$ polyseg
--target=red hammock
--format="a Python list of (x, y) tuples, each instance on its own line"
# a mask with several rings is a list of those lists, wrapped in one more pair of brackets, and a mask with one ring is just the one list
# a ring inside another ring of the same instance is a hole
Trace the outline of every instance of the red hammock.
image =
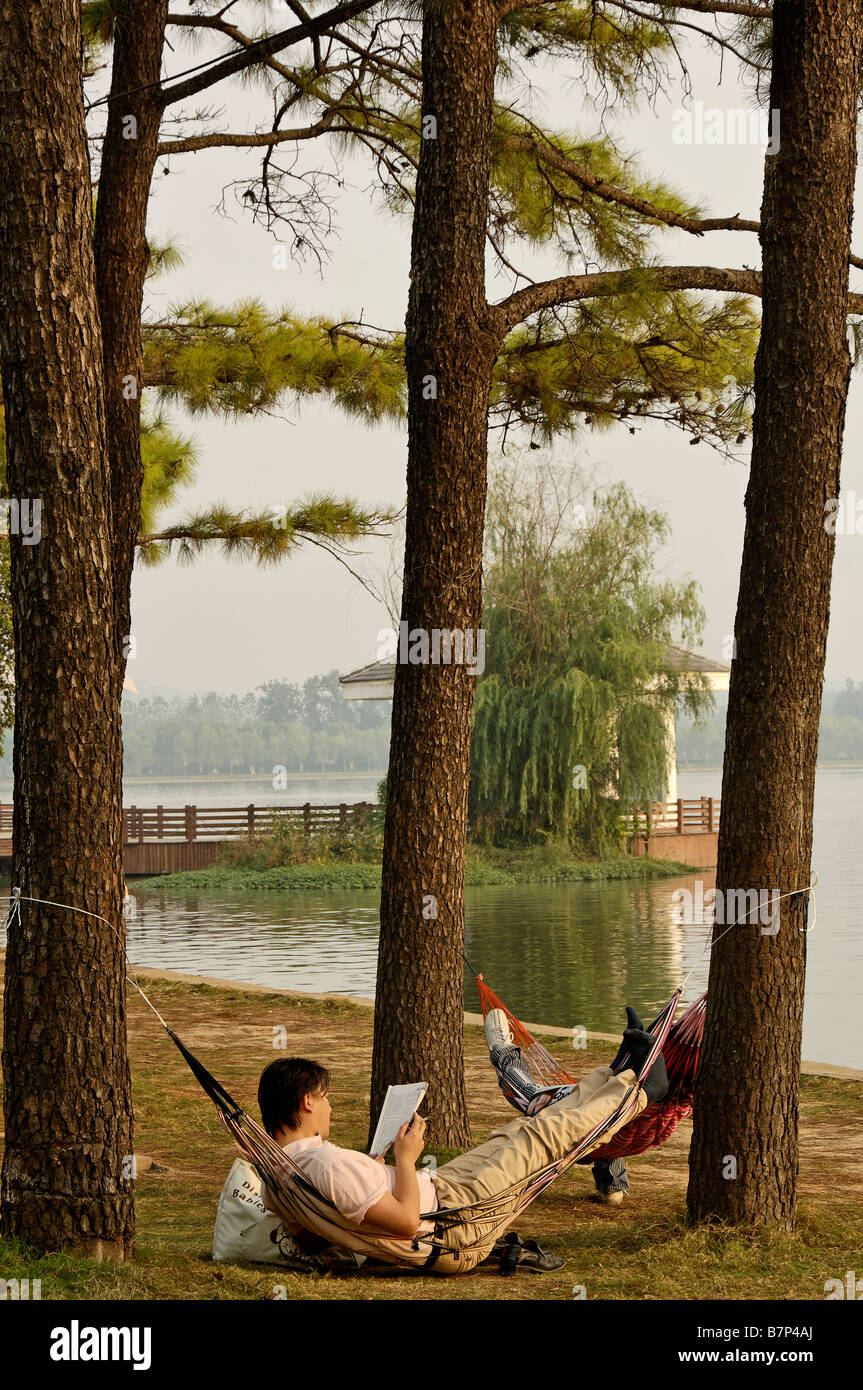
[[(692, 1113), (692, 1093), (703, 1031), (706, 995), (702, 995), (685, 1012), (669, 1031), (663, 1050), (670, 1088), (662, 1101), (650, 1105), (628, 1124), (623, 1127), (605, 1144), (590, 1153), (590, 1161), (635, 1156), (664, 1143), (682, 1120)], [(550, 1053), (511, 1012), (478, 975), (476, 979), (484, 1019), (491, 1009), (501, 1009), (507, 1017), (515, 1044), (521, 1049), (522, 1058), (538, 1084), (544, 1088), (574, 1083), (575, 1079), (562, 1068)], [(508, 1098), (514, 1100), (507, 1088), (502, 1087)]]

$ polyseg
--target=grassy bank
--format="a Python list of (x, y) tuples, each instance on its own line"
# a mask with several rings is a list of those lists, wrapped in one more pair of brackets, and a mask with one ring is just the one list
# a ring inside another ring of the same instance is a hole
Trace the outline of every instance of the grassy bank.
[[(467, 886), (596, 881), (601, 880), (642, 880), (692, 874), (692, 867), (672, 861), (630, 856), (599, 860), (578, 860), (570, 854), (551, 853), (543, 846), (514, 851), (469, 846), (466, 867)], [(373, 862), (342, 862), (333, 858), (322, 861), (259, 867), (238, 863), (132, 881), (132, 890), (180, 891), (214, 889), (221, 891), (270, 891), (380, 888), (381, 864)]]
[[(155, 1158), (164, 1171), (143, 1174), (137, 1182), (138, 1235), (135, 1261), (117, 1269), (64, 1255), (35, 1258), (16, 1243), (0, 1241), (0, 1279), (42, 1279), (41, 1299), (270, 1299), (280, 1284), (291, 1299), (571, 1299), (575, 1285), (584, 1285), (588, 1299), (822, 1299), (825, 1281), (861, 1267), (863, 1255), (863, 1166), (860, 1162), (863, 1083), (804, 1077), (802, 1082), (800, 1212), (794, 1236), (687, 1229), (684, 1215), (690, 1125), (686, 1122), (663, 1148), (631, 1161), (631, 1194), (619, 1209), (594, 1203), (589, 1169), (576, 1167), (545, 1192), (516, 1224), (520, 1233), (567, 1257), (559, 1273), (506, 1280), (483, 1270), (458, 1281), (395, 1271), (374, 1277), (295, 1274), (269, 1266), (215, 1265), (209, 1257), (216, 1201), (235, 1154), (210, 1104), (142, 1001), (130, 992), (129, 1022), (138, 1152)], [(159, 1010), (204, 1063), (253, 1114), (257, 1076), (273, 1055), (273, 1026), (286, 1026), (291, 1050), (318, 1059), (332, 1069), (333, 1140), (360, 1148), (366, 1142), (372, 1011), (340, 1001), (157, 981), (147, 985)], [(479, 1027), (466, 1028), (467, 1083), (474, 1144), (512, 1115), (496, 1086)], [(613, 1045), (596, 1043), (576, 1057), (579, 1072), (610, 1058)], [(573, 1051), (555, 1039), (563, 1064), (573, 1068)]]

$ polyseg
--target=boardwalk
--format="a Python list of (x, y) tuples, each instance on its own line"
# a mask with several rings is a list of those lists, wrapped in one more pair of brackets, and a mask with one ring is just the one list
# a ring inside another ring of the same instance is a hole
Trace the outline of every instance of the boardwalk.
[(277, 825), (288, 826), (296, 832), (310, 834), (338, 828), (349, 829), (352, 824), (367, 822), (377, 809), (370, 803), (361, 803), (315, 806), (309, 803), (291, 807), (254, 806), (223, 808), (188, 806), (180, 808), (158, 806), (154, 808), (128, 807), (123, 812), (124, 860), (127, 875), (154, 874), (206, 867), (218, 861), (222, 843), (249, 837), (272, 834)]
[[(339, 827), (349, 828), (352, 822), (367, 820), (377, 809), (372, 803), (361, 803), (316, 806), (309, 803), (291, 807), (254, 806), (219, 808), (188, 805), (181, 807), (140, 807), (133, 805), (123, 809), (124, 864), (127, 875), (156, 874), (206, 867), (218, 861), (221, 844), (250, 836), (271, 834), (276, 824), (289, 825), (298, 832), (309, 834)], [(12, 852), (12, 803), (0, 803), (0, 862), (10, 863)]]
[[(378, 808), (367, 802), (319, 806), (306, 803), (297, 807), (249, 806), (223, 808), (188, 805), (180, 807), (132, 805), (123, 809), (124, 865), (127, 875), (156, 874), (201, 868), (218, 862), (221, 844), (247, 837), (271, 834), (275, 826), (288, 824), (297, 832), (311, 834), (367, 820)], [(706, 797), (670, 802), (654, 802), (634, 808), (623, 818), (632, 854), (674, 859), (703, 868), (715, 865), (719, 823), (720, 800)], [(12, 852), (12, 803), (0, 803), (0, 861), (9, 862)]]

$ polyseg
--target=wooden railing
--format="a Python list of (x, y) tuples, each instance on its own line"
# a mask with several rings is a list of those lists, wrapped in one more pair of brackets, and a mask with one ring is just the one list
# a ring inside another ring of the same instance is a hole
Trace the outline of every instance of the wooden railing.
[(150, 841), (177, 840), (192, 842), (202, 838), (226, 840), (261, 834), (271, 834), (277, 824), (290, 824), (295, 830), (309, 834), (339, 827), (349, 828), (352, 822), (364, 820), (377, 809), (372, 803), (361, 803), (318, 806), (310, 804), (288, 807), (264, 807), (251, 804), (243, 807), (223, 808), (189, 805), (182, 807), (166, 807), (161, 805), (150, 808), (131, 806), (123, 809), (123, 834), (125, 843), (142, 843)]
[[(243, 807), (219, 808), (188, 805), (181, 807), (139, 807), (134, 805), (123, 809), (123, 843), (140, 843), (164, 841), (230, 840), (258, 834), (271, 834), (277, 822), (288, 822), (297, 830), (309, 834), (339, 827), (347, 828), (356, 819), (363, 820), (379, 809), (371, 802), (320, 806), (264, 807), (251, 804)], [(719, 831), (720, 798), (703, 798), (639, 804), (621, 818), (628, 834), (694, 834)], [(0, 802), (0, 839), (11, 839), (13, 810), (11, 802)]]
[(623, 817), (624, 826), (628, 833), (657, 834), (693, 834), (718, 831), (721, 802), (719, 798), (704, 797), (696, 799), (680, 799), (669, 802), (650, 802), (634, 806), (631, 812)]

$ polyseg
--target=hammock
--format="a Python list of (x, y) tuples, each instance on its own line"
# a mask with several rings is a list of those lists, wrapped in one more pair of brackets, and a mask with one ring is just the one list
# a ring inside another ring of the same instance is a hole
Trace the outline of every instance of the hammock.
[[(662, 1101), (650, 1105), (628, 1124), (620, 1128), (608, 1142), (591, 1151), (590, 1161), (635, 1156), (664, 1143), (676, 1129), (681, 1120), (692, 1114), (692, 1093), (703, 1031), (707, 995), (702, 995), (669, 1027), (663, 1051), (669, 1083), (668, 1092)], [(508, 1021), (514, 1042), (521, 1050), (522, 1059), (540, 1088), (540, 1094), (554, 1092), (561, 1086), (575, 1081), (494, 993), (479, 974), (476, 978), (483, 1016), (493, 1009), (502, 1010)], [(525, 1101), (512, 1084), (502, 1080), (501, 1089), (516, 1109), (525, 1110)], [(667, 1004), (647, 1030), (655, 1035), (667, 1009)]]
[[(654, 1042), (636, 1078), (613, 1114), (600, 1122), (567, 1153), (503, 1191), (473, 1204), (421, 1213), (420, 1222), (433, 1224), (432, 1233), (400, 1237), (349, 1222), (307, 1179), (297, 1164), (233, 1098), (160, 1018), (161, 1022), (200, 1085), (216, 1106), (222, 1123), (244, 1156), (257, 1171), (269, 1193), (268, 1202), (289, 1225), (297, 1225), (331, 1242), (389, 1263), (433, 1267), (444, 1255), (457, 1262), (465, 1255), (492, 1247), (495, 1240), (555, 1179), (589, 1154), (593, 1160), (597, 1140), (631, 1111), (637, 1110), (641, 1082), (666, 1044), (679, 1001), (679, 988), (650, 1026)], [(506, 1011), (514, 1027), (526, 1043), (525, 1050), (550, 1074), (570, 1080), (546, 1050)], [(446, 1240), (447, 1232), (460, 1225), (475, 1228), (473, 1237), (455, 1247)], [(490, 1007), (504, 1007), (485, 986)], [(625, 1055), (616, 1070), (624, 1070), (628, 1059)]]

